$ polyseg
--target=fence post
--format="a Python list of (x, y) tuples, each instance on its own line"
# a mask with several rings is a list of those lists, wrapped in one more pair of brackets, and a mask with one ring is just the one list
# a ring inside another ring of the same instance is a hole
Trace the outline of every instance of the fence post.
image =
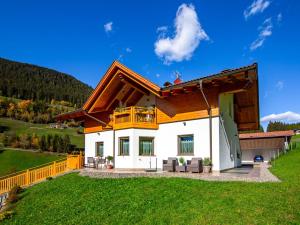
[(53, 170), (52, 173), (54, 177), (56, 174), (56, 161), (54, 161), (53, 164)]
[(80, 164), (79, 162), (79, 169), (81, 169), (83, 164), (83, 153), (84, 152), (80, 151), (79, 160)]
[(29, 169), (27, 169), (26, 172), (26, 185), (29, 185), (30, 183), (30, 176)]

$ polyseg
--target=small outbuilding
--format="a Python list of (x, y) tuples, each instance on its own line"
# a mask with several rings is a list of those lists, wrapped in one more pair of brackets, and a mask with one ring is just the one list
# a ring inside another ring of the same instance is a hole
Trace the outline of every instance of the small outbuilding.
[(270, 159), (278, 156), (280, 152), (285, 150), (287, 148), (292, 136), (294, 135), (294, 131), (290, 130), (291, 131), (277, 131), (271, 132), (249, 133), (239, 134), (241, 148), (242, 156), (242, 163), (246, 164), (247, 163), (253, 163), (254, 158), (257, 154), (263, 156), (265, 162), (269, 161)]

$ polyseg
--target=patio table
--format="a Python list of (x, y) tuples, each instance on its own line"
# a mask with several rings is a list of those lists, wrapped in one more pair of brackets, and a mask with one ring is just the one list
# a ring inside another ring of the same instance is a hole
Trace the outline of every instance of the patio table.
[(186, 172), (187, 170), (187, 169), (186, 165), (177, 165), (176, 168), (176, 172)]

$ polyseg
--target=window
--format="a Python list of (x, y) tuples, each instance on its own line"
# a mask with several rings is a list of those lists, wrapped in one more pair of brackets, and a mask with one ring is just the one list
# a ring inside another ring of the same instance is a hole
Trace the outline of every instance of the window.
[(154, 155), (154, 138), (152, 137), (140, 137), (139, 140), (139, 155), (142, 156), (149, 156)]
[(194, 144), (193, 135), (181, 135), (183, 136), (178, 136), (178, 155), (193, 155), (194, 153)]
[(119, 138), (119, 155), (128, 156), (129, 154), (129, 137), (123, 137)]
[(96, 154), (94, 155), (98, 156), (103, 157), (104, 153), (104, 143), (102, 142), (96, 142)]

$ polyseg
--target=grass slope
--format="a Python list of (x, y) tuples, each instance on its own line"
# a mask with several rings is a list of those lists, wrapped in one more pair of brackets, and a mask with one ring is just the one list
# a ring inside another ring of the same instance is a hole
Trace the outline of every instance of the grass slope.
[(33, 167), (46, 163), (56, 160), (61, 158), (62, 156), (55, 155), (43, 153), (20, 151), (7, 149), (2, 152), (0, 152), (0, 177), (5, 175), (19, 171)]
[(5, 221), (4, 224), (100, 224), (300, 224), (300, 150), (295, 150), (279, 159), (272, 171), (284, 181), (280, 183), (255, 183), (233, 182), (212, 182), (175, 178), (156, 178), (106, 179), (94, 179), (86, 177), (81, 177), (76, 174), (71, 174), (46, 182), (37, 185), (25, 191), (16, 209), (16, 215), (10, 220)]
[(32, 134), (34, 133), (40, 136), (44, 134), (53, 134), (51, 135), (57, 134), (62, 135), (66, 134), (70, 135), (71, 143), (76, 145), (78, 147), (84, 148), (84, 135), (81, 135), (77, 134), (77, 129), (75, 128), (59, 129), (50, 128), (49, 125), (45, 124), (38, 124), (30, 123), (18, 120), (8, 119), (10, 118), (2, 118), (4, 117), (0, 118), (0, 125), (6, 127), (8, 127), (9, 131), (13, 131), (17, 133), (18, 134), (24, 134), (22, 133)]

